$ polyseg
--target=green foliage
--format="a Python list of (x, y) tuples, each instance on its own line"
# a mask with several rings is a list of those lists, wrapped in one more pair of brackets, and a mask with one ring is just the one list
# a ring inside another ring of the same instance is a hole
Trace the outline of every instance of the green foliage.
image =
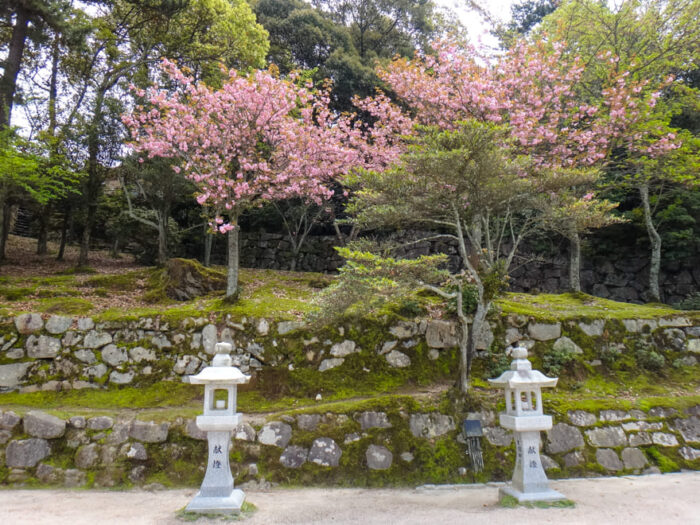
[[(473, 314), (476, 310), (478, 303), (478, 289), (475, 285), (465, 284), (462, 289), (462, 302), (464, 314), (469, 315)], [(452, 314), (456, 314), (457, 310), (457, 297), (449, 299), (446, 304), (446, 311)], [(455, 292), (456, 286), (453, 285), (448, 287), (449, 291)]]
[(512, 359), (506, 355), (505, 351), (498, 349), (490, 348), (482, 359), (483, 359), (485, 373), (485, 377), (494, 378), (499, 376), (504, 372), (509, 369)]
[(413, 56), (415, 42), (423, 44), (433, 31), (433, 3), (423, 0), (380, 1), (356, 0), (341, 3), (323, 1), (310, 3), (300, 0), (259, 0), (254, 6), (258, 21), (269, 32), (270, 44), (268, 61), (277, 66), (282, 74), (298, 69), (309, 70), (315, 83), (320, 84), (326, 79), (332, 79), (332, 104), (339, 112), (353, 109), (351, 101), (355, 95), (362, 97), (373, 95), (382, 84), (374, 71), (376, 57), (390, 58), (395, 55)]
[(652, 371), (659, 371), (665, 366), (665, 358), (659, 353), (649, 348), (640, 347), (636, 350), (635, 355), (636, 360), (640, 367)]
[[(346, 261), (345, 265), (340, 268), (338, 278), (315, 297), (314, 302), (318, 308), (309, 318), (314, 322), (320, 324), (327, 324), (333, 321), (348, 317), (372, 316), (377, 314), (403, 310), (418, 311), (420, 302), (416, 292), (422, 282), (435, 282), (444, 279), (447, 274), (438, 268), (445, 263), (447, 257), (443, 254), (431, 256), (422, 256), (416, 259), (396, 259), (367, 252), (354, 251), (350, 248), (335, 248)], [(398, 307), (390, 307), (398, 301)]]
[(659, 451), (654, 445), (650, 447), (646, 447), (644, 451), (650, 461), (657, 465), (661, 471), (661, 472), (666, 473), (680, 470), (678, 464), (670, 458)]
[(700, 310), (700, 292), (694, 292), (688, 296), (680, 302), (674, 306), (681, 310)]
[(554, 376), (559, 376), (563, 369), (575, 361), (576, 355), (566, 350), (558, 350), (550, 349), (543, 355), (542, 362), (543, 370), (547, 375)]

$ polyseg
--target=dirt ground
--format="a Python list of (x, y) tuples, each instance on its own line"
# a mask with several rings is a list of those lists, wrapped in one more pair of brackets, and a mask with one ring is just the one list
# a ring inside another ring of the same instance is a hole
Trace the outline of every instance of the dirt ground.
[[(609, 524), (700, 524), (700, 472), (615, 478), (578, 479), (555, 481), (551, 485), (576, 503), (574, 508), (502, 508), (497, 504), (498, 490), (496, 485), (482, 485), (423, 487), (412, 489), (272, 489), (268, 491), (249, 491), (246, 498), (259, 508), (252, 517), (243, 521), (248, 525), (330, 524), (334, 525), (451, 524), (592, 524), (598, 525)], [(27, 524), (35, 525), (52, 524), (91, 525), (124, 524), (183, 524), (176, 514), (194, 496), (195, 490), (172, 490), (156, 492), (134, 491), (54, 490), (0, 490), (0, 523), (4, 525)], [(224, 521), (202, 517), (195, 522), (201, 524), (216, 524)]]

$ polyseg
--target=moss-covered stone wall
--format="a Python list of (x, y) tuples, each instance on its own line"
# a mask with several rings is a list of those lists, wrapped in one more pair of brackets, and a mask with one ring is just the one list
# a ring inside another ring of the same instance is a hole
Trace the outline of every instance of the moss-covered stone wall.
[[(496, 406), (487, 406), (463, 417), (481, 420), (484, 431), (482, 443), (484, 470), (475, 473), (461, 431), (462, 417), (458, 413), (418, 401), (410, 397), (396, 396), (275, 414), (267, 418), (249, 418), (234, 431), (230, 460), (237, 484), (263, 486), (270, 483), (356, 486), (419, 485), (429, 483), (461, 483), (507, 479), (512, 471), (515, 454), (512, 435), (497, 425)], [(191, 419), (181, 417), (157, 422), (140, 420), (128, 415), (55, 417), (40, 411), (30, 411), (20, 416), (11, 410), (0, 414), (0, 483), (4, 485), (125, 486), (136, 485), (197, 486), (203, 477), (206, 460), (204, 436)], [(588, 405), (563, 409), (549, 405), (555, 416), (555, 427), (542, 435), (544, 466), (551, 478), (664, 472), (700, 468), (700, 396), (654, 404), (659, 401), (639, 399), (631, 409), (595, 409)]]
[[(229, 342), (234, 346), (233, 363), (266, 387), (283, 389), (286, 394), (311, 396), (345, 389), (350, 394), (364, 383), (370, 391), (383, 391), (407, 382), (424, 383), (453, 375), (457, 362), (455, 322), (437, 319), (393, 320), (364, 320), (360, 323), (313, 329), (294, 321), (279, 321), (263, 318), (234, 317), (224, 314), (174, 319), (157, 316), (121, 321), (52, 315), (24, 314), (0, 321), (0, 391), (54, 391), (124, 385), (143, 386), (164, 380), (179, 381), (184, 375), (195, 374), (211, 360), (217, 340)], [(554, 321), (521, 314), (493, 315), (489, 325), (480, 335), (476, 368), (481, 377), (493, 377), (508, 365), (507, 347), (517, 343), (530, 349), (534, 365), (555, 376), (564, 372), (573, 377), (593, 375), (601, 371), (621, 372), (693, 369), (700, 354), (700, 324), (694, 316), (676, 315), (651, 319), (591, 319)]]

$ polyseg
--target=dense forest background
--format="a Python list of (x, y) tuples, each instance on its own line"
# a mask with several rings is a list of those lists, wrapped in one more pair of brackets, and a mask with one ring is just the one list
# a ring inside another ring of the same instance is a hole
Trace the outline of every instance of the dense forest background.
[[(283, 77), (296, 70), (318, 87), (331, 80), (331, 107), (338, 112), (350, 111), (353, 97), (373, 95), (378, 89), (396, 97), (376, 73), (376, 66), (399, 56), (410, 58), (417, 53), (432, 54), (431, 41), (444, 37), (465, 41), (469, 35), (456, 16), (428, 0), (255, 0), (118, 0), (77, 2), (64, 0), (8, 0), (0, 8), (0, 262), (14, 256), (5, 246), (10, 233), (37, 238), (37, 253), (47, 255), (49, 238), (58, 242), (57, 259), (62, 259), (67, 243), (80, 244), (79, 269), (90, 266), (90, 249), (109, 247), (115, 257), (127, 251), (145, 264), (156, 264), (175, 256), (201, 259), (206, 265), (226, 262), (225, 240), (210, 232), (208, 212), (195, 202), (195, 188), (183, 175), (174, 173), (167, 159), (151, 159), (141, 162), (126, 146), (130, 136), (120, 117), (134, 106), (133, 88), (168, 82), (158, 67), (163, 57), (175, 61), (196, 79), (216, 88), (223, 82), (220, 64), (244, 72), (267, 67)], [(625, 2), (614, 11), (598, 3), (581, 0), (523, 0), (513, 5), (511, 22), (492, 27), (503, 50), (523, 36), (561, 32), (585, 56), (595, 57), (592, 47), (616, 43), (637, 60), (647, 60), (639, 75), (673, 74), (678, 82), (663, 94), (672, 126), (696, 136), (700, 131), (700, 69), (691, 56), (700, 56), (697, 1), (656, 2)], [(661, 176), (652, 180), (646, 204), (621, 171), (622, 162), (609, 162), (597, 192), (618, 205), (614, 212), (622, 220), (586, 234), (583, 240), (583, 258), (618, 261), (620, 253), (648, 253), (654, 241), (645, 222), (644, 205), (649, 205), (661, 247), (661, 268), (693, 267), (700, 251), (700, 192), (685, 184), (687, 177)], [(329, 205), (319, 206), (293, 199), (271, 203), (244, 213), (240, 220), (249, 237), (261, 232), (283, 235), (293, 253), (288, 269), (295, 269), (307, 236), (327, 236), (339, 245), (362, 234), (345, 221), (346, 190), (338, 183)], [(544, 262), (568, 250), (567, 239), (554, 228), (529, 242), (527, 251)], [(698, 308), (697, 288), (691, 281), (682, 300)], [(673, 169), (698, 178), (698, 163)], [(488, 11), (470, 2), (473, 16), (483, 16)], [(375, 237), (389, 232), (364, 232)]]

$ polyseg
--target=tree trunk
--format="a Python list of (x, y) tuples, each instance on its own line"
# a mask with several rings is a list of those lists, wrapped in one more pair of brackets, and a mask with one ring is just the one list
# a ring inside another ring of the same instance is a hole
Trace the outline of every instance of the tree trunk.
[(211, 263), (211, 255), (213, 240), (213, 234), (209, 230), (208, 224), (204, 226), (206, 231), (205, 233), (204, 252), (204, 266), (209, 267)]
[(163, 211), (158, 214), (158, 264), (162, 266), (166, 264), (169, 256), (168, 249), (167, 226), (169, 215), (168, 211)]
[(97, 209), (97, 205), (89, 204), (82, 236), (81, 240), (79, 256), (77, 266), (79, 268), (85, 268), (88, 264), (88, 258), (91, 236), (91, 231), (95, 218)]
[(580, 238), (577, 232), (574, 232), (569, 238), (570, 249), (569, 250), (569, 290), (572, 292), (581, 292), (580, 277)]
[(17, 6), (15, 22), (10, 39), (7, 57), (4, 64), (4, 72), (2, 78), (0, 78), (0, 130), (10, 125), (14, 95), (16, 90), (17, 79), (20, 69), (26, 41), (29, 21), (29, 14), (20, 4)]
[(477, 343), (478, 338), (486, 321), (486, 317), (490, 306), (490, 302), (484, 302), (480, 293), (480, 298), (477, 304), (477, 308), (472, 323), (470, 336), (468, 339), (469, 343), (467, 348), (466, 361), (464, 366), (466, 375), (466, 388), (461, 391), (465, 393), (469, 390), (471, 375), (471, 371), (473, 359), (476, 353)]
[(86, 267), (88, 264), (88, 258), (91, 234), (95, 219), (97, 208), (97, 202), (101, 189), (102, 184), (100, 168), (98, 158), (100, 144), (99, 127), (102, 120), (103, 114), (102, 110), (107, 87), (101, 86), (97, 93), (94, 112), (87, 134), (88, 158), (87, 180), (84, 194), (84, 198), (87, 205), (86, 221), (84, 227), (78, 263), (78, 267)]
[(49, 225), (52, 209), (51, 204), (40, 207), (38, 220), (39, 224), (39, 228), (37, 242), (37, 255), (46, 255), (48, 251), (47, 245)]
[(10, 219), (10, 213), (11, 207), (3, 196), (0, 196), (0, 261), (4, 261), (6, 258), (6, 241), (9, 235)]
[(110, 257), (114, 258), (118, 258), (119, 246), (119, 239), (117, 236), (113, 241), (110, 252)]
[(290, 264), (289, 271), (296, 271), (297, 266), (298, 262), (298, 258), (301, 246), (296, 246), (298, 245), (293, 244), (292, 254), (292, 258)]
[(659, 279), (662, 241), (660, 236), (653, 223), (649, 197), (649, 188), (647, 184), (640, 184), (639, 189), (643, 207), (643, 214), (644, 220), (651, 246), (651, 255), (649, 275), (649, 298), (650, 302), (660, 302), (661, 298), (659, 284)]
[(227, 283), (226, 298), (234, 298), (238, 291), (239, 257), (239, 227), (237, 223), (237, 217), (232, 217), (231, 224), (235, 227), (227, 233), (228, 239)]
[(68, 232), (71, 215), (69, 207), (65, 207), (61, 233), (61, 237), (60, 244), (58, 252), (56, 259), (58, 261), (63, 261), (64, 257), (65, 248), (67, 243)]
[(460, 318), (460, 324), (461, 334), (459, 340), (460, 359), (458, 381), (458, 388), (461, 393), (467, 393), (469, 389), (469, 373), (468, 369), (469, 357), (469, 345), (470, 341), (469, 334), (469, 324)]

